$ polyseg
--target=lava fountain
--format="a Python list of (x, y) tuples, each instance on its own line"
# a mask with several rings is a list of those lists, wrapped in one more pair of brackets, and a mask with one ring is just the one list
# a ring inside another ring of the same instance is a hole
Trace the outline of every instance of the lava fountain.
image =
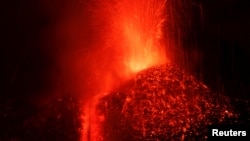
[(206, 86), (195, 79), (192, 76), (169, 61), (168, 56), (169, 53), (165, 50), (169, 44), (168, 34), (166, 26), (168, 25), (166, 10), (169, 6), (167, 0), (150, 0), (146, 1), (140, 0), (107, 0), (103, 1), (99, 0), (94, 0), (91, 6), (92, 16), (91, 22), (95, 36), (97, 41), (94, 46), (96, 46), (95, 56), (99, 57), (92, 67), (95, 73), (100, 74), (99, 83), (103, 83), (102, 90), (85, 104), (82, 118), (83, 125), (82, 140), (89, 141), (145, 140), (168, 140), (170, 139), (183, 140), (189, 135), (194, 133), (199, 135), (198, 129), (208, 125), (215, 120), (219, 122), (228, 116), (232, 116), (226, 100), (223, 96), (217, 96), (213, 99), (212, 93)]
[[(144, 69), (157, 65), (164, 64), (168, 62), (166, 55), (165, 46), (163, 43), (164, 37), (163, 29), (166, 22), (166, 14), (163, 12), (166, 7), (166, 0), (153, 0), (147, 1), (135, 0), (126, 0), (118, 1), (108, 0), (104, 1), (96, 0), (91, 7), (95, 7), (92, 10), (92, 24), (98, 40), (96, 44), (97, 48), (96, 54), (102, 54), (103, 58), (98, 65), (94, 66), (95, 70), (106, 70), (112, 73), (102, 73), (103, 77), (104, 85), (101, 93), (105, 93), (105, 91), (111, 91), (114, 87), (114, 80), (118, 77), (120, 81), (127, 80), (135, 74)], [(84, 121), (85, 125), (84, 136), (85, 140), (91, 140), (85, 138), (90, 136), (92, 140), (96, 140), (97, 129), (95, 127), (96, 121), (86, 121), (86, 116)], [(95, 108), (95, 102), (91, 101), (91, 106), (86, 108), (87, 115), (91, 114)], [(101, 65), (104, 69), (99, 69)], [(108, 62), (108, 65), (103, 65)], [(100, 98), (100, 95), (96, 96)]]
[[(96, 8), (93, 13), (93, 26), (95, 26), (97, 32), (99, 32), (101, 37), (100, 41), (103, 47), (100, 48), (104, 49), (111, 48), (118, 56), (118, 62), (126, 69), (130, 72), (135, 73), (140, 71), (151, 66), (158, 64), (163, 64), (167, 61), (165, 53), (165, 48), (163, 42), (163, 34), (162, 30), (167, 17), (164, 13), (165, 6), (166, 4), (166, 0), (135, 1), (131, 0), (113, 1), (112, 0), (100, 1), (96, 1)], [(108, 56), (112, 58), (114, 55), (112, 56)], [(123, 70), (119, 70), (120, 73)]]

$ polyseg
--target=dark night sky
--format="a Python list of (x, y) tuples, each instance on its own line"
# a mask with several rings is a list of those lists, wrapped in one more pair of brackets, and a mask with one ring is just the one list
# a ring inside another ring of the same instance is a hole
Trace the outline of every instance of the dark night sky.
[[(243, 98), (250, 98), (250, 70), (248, 66), (250, 66), (250, 46), (250, 26), (249, 4), (245, 1), (229, 0), (221, 0), (219, 1), (205, 1), (204, 3), (206, 10), (208, 14), (205, 15), (206, 18), (205, 22), (206, 24), (203, 32), (200, 33), (204, 41), (201, 46), (205, 46), (204, 50), (202, 49), (205, 55), (204, 63), (206, 67), (204, 72), (205, 76), (210, 83), (211, 87), (215, 88), (217, 84), (212, 81), (216, 80), (214, 76), (221, 79), (221, 81), (224, 85), (225, 93), (231, 96)], [(218, 68), (219, 71), (215, 72), (214, 68)]]
[(1, 5), (3, 12), (1, 12), (2, 16), (1, 25), (2, 32), (1, 51), (2, 56), (1, 63), (1, 97), (7, 98), (8, 97), (24, 97), (29, 96), (45, 87), (45, 81), (49, 80), (48, 76), (46, 75), (51, 67), (53, 60), (45, 48), (46, 43), (43, 42), (42, 34), (43, 30), (47, 28), (49, 24), (53, 24), (53, 21), (50, 16), (43, 12), (38, 2), (29, 0), (24, 1), (20, 0), (18, 1), (10, 1), (2, 3)]
[[(45, 10), (40, 1), (26, 0), (9, 1), (1, 2), (1, 63), (1, 75), (0, 99), (25, 97), (35, 97), (39, 91), (49, 91), (53, 85), (53, 81), (50, 76), (58, 70), (55, 64), (54, 52), (49, 49), (53, 47), (53, 42), (49, 42), (48, 38), (44, 39), (44, 34), (50, 35), (48, 29), (54, 26), (64, 13), (63, 8), (67, 2), (63, 1), (51, 3), (54, 6), (49, 10)], [(247, 1), (231, 0), (199, 0), (203, 4), (204, 14), (204, 28), (198, 26), (194, 29), (198, 36), (198, 47), (204, 56), (203, 67), (204, 82), (210, 86), (213, 90), (218, 90), (218, 79), (223, 84), (226, 94), (234, 97), (245, 98), (250, 98), (250, 69), (247, 67), (250, 66), (250, 14), (249, 5)]]

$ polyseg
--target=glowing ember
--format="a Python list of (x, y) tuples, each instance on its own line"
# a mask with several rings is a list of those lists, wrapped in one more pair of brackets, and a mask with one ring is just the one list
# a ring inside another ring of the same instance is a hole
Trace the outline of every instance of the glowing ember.
[(91, 129), (99, 133), (89, 135), (89, 140), (100, 140), (109, 141), (128, 140), (139, 141), (150, 140), (154, 141), (161, 140), (170, 140), (199, 139), (206, 140), (207, 127), (213, 123), (222, 123), (226, 117), (231, 117), (235, 116), (229, 107), (229, 99), (221, 95), (212, 93), (206, 86), (196, 80), (190, 75), (181, 70), (176, 65), (168, 65), (153, 67), (141, 72), (132, 80), (119, 89), (107, 95), (102, 96), (95, 99), (95, 107), (92, 112), (91, 120), (95, 121), (94, 127), (90, 126)]

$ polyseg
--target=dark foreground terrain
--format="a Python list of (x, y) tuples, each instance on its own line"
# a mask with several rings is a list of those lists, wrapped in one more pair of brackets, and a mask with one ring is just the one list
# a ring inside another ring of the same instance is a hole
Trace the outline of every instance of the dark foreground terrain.
[[(250, 104), (248, 100), (232, 99), (223, 95), (214, 93), (203, 84), (199, 82), (193, 77), (176, 66), (168, 64), (169, 65), (158, 66), (142, 71), (132, 80), (126, 83), (122, 87), (107, 95), (98, 99), (95, 112), (95, 120), (99, 123), (98, 128), (100, 137), (94, 137), (98, 140), (113, 141), (146, 141), (185, 140), (207, 140), (208, 134), (208, 127), (211, 125), (224, 124), (228, 125), (233, 124), (244, 124), (246, 125), (250, 123)], [(0, 103), (0, 141), (76, 141), (80, 139), (82, 127), (80, 116), (81, 105), (79, 99), (66, 96), (55, 98), (49, 103), (40, 108), (24, 100), (18, 99), (11, 99)], [(90, 141), (93, 137), (89, 135)]]

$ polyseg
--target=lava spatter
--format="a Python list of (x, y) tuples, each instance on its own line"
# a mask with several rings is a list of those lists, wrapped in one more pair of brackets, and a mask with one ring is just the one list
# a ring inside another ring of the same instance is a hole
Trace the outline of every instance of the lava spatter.
[(198, 81), (191, 75), (182, 70), (175, 65), (171, 64), (156, 66), (140, 72), (136, 77), (118, 89), (102, 97), (99, 97), (94, 111), (96, 123), (100, 124), (94, 128), (97, 128), (102, 139), (106, 141), (121, 141), (125, 140), (142, 141), (148, 140), (152, 141), (167, 140), (206, 140), (207, 127), (212, 124), (224, 122), (222, 121), (226, 118), (235, 116), (230, 107), (229, 99), (222, 95), (214, 93), (202, 83)]

